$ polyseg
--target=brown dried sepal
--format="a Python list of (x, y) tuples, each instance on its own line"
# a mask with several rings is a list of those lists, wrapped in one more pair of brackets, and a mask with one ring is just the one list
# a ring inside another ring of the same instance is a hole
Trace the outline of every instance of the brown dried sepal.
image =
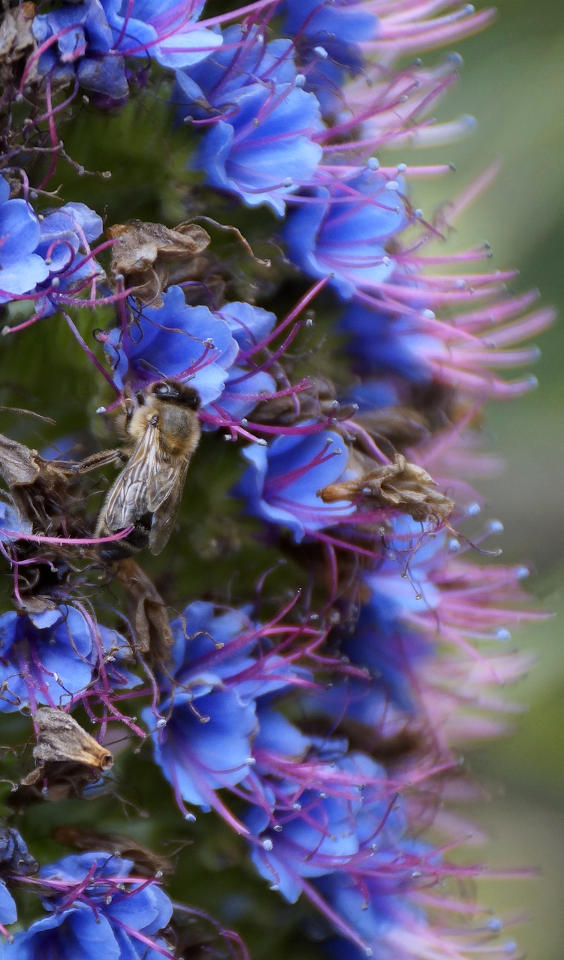
[(127, 557), (119, 560), (116, 566), (116, 576), (124, 588), (125, 592), (128, 618), (133, 632), (133, 643), (135, 650), (141, 654), (147, 654), (152, 662), (164, 663), (168, 657), (168, 653), (173, 640), (166, 605), (152, 581), (133, 558)]
[(111, 272), (113, 277), (123, 276), (125, 285), (141, 303), (159, 307), (163, 304), (162, 293), (171, 283), (179, 283), (192, 278), (193, 270), (193, 259), (207, 247), (210, 241), (209, 234), (201, 227), (191, 222), (181, 223), (172, 230), (161, 224), (134, 220), (128, 224), (116, 224), (108, 229), (109, 236), (117, 241), (112, 248)]
[(113, 766), (113, 756), (107, 748), (101, 745), (91, 736), (68, 714), (56, 708), (42, 707), (33, 716), (37, 727), (38, 741), (33, 750), (33, 756), (37, 766), (21, 780), (19, 786), (10, 800), (12, 807), (21, 808), (36, 800), (47, 798), (52, 801), (80, 796), (87, 785), (94, 783)]
[(172, 862), (167, 858), (148, 849), (131, 838), (121, 834), (105, 833), (79, 825), (63, 825), (56, 828), (53, 832), (53, 838), (59, 843), (83, 851), (96, 851), (101, 850), (133, 861), (139, 873), (148, 877), (172, 873), (174, 869)]
[(324, 502), (329, 503), (342, 499), (355, 500), (363, 496), (369, 497), (382, 507), (392, 507), (408, 514), (416, 521), (424, 521), (430, 519), (443, 522), (448, 518), (454, 507), (454, 502), (440, 491), (432, 477), (422, 467), (407, 461), (402, 454), (396, 452), (392, 463), (384, 464), (356, 479), (331, 484), (319, 491), (319, 495)]
[(113, 756), (107, 748), (101, 745), (77, 723), (72, 716), (56, 708), (42, 707), (35, 713), (33, 718), (37, 728), (38, 741), (33, 750), (33, 757), (38, 766), (21, 781), (24, 786), (36, 783), (42, 777), (45, 764), (70, 762), (92, 768), (101, 774), (108, 771), (113, 765)]
[(395, 450), (417, 445), (431, 435), (428, 423), (424, 415), (410, 407), (393, 406), (356, 414), (354, 419), (380, 447), (383, 440)]
[(23, 779), (15, 791), (9, 797), (10, 806), (17, 810), (24, 810), (32, 803), (45, 800), (56, 802), (70, 798), (77, 798), (81, 797), (85, 788), (97, 782), (100, 778), (100, 771), (95, 768), (71, 762), (60, 762), (55, 761), (42, 764), (38, 771), (37, 778), (33, 779), (36, 770)]
[(36, 42), (32, 30), (32, 24), (36, 11), (34, 2), (21, 2), (16, 9), (4, 11), (0, 25), (0, 61), (1, 65), (14, 63), (28, 54), (29, 50), (35, 46)]
[(0, 475), (9, 488), (16, 508), (29, 522), (43, 530), (48, 530), (52, 534), (58, 531), (59, 525), (53, 522), (57, 516), (64, 517), (68, 514), (69, 502), (68, 489), (71, 472), (61, 464), (55, 464), (41, 457), (36, 451), (5, 436), (0, 434)]
[(278, 425), (292, 425), (301, 420), (315, 418), (330, 418), (338, 420), (348, 419), (356, 410), (356, 404), (341, 404), (336, 397), (336, 390), (334, 384), (322, 377), (308, 378), (310, 382), (305, 388), (294, 394), (268, 399), (258, 404), (253, 413), (253, 420), (262, 423), (274, 423)]

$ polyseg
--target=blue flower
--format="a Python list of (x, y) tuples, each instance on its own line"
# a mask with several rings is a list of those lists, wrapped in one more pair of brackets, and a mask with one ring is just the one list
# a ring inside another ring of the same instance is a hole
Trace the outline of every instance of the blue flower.
[(238, 346), (225, 321), (215, 316), (206, 306), (187, 306), (181, 287), (172, 286), (163, 295), (163, 305), (159, 308), (144, 307), (136, 323), (131, 323), (125, 332), (117, 328), (111, 331), (105, 342), (105, 349), (114, 365), (116, 383), (121, 387), (127, 381), (133, 388), (143, 386), (159, 378), (190, 379), (190, 384), (198, 391), (203, 407), (220, 397), (230, 368), (238, 352)]
[(385, 771), (369, 757), (358, 752), (339, 756), (337, 751), (337, 756), (324, 763), (308, 757), (310, 773), (308, 788), (302, 789), (290, 780), (276, 786), (276, 803), (272, 815), (257, 807), (251, 810), (246, 820), (254, 841), (251, 851), (252, 860), (259, 873), (273, 885), (290, 902), (296, 902), (302, 891), (304, 878), (313, 878), (351, 869), (356, 860), (366, 854), (374, 858), (380, 848), (392, 847), (405, 828), (404, 812), (399, 808), (390, 813), (390, 794)]
[(392, 316), (354, 303), (345, 311), (338, 328), (349, 336), (347, 345), (349, 351), (354, 358), (359, 373), (370, 376), (390, 374), (396, 374), (413, 383), (428, 383), (432, 378), (432, 368), (426, 357), (433, 356), (437, 351), (436, 339), (423, 332), (411, 316)]
[(4, 501), (0, 500), (0, 542), (9, 542), (14, 539), (1, 531), (17, 531), (25, 533), (32, 533), (32, 523), (24, 517), (15, 506)]
[(47, 278), (49, 271), (44, 259), (37, 251), (40, 241), (40, 227), (38, 219), (28, 202), (23, 199), (10, 199), (10, 186), (4, 178), (0, 176), (0, 303), (9, 302), (12, 298), (33, 291), (36, 285)]
[(348, 0), (284, 0), (287, 14), (284, 26), (286, 32), (292, 35), (304, 36), (316, 43), (326, 46), (330, 44), (340, 48), (372, 39), (378, 34), (379, 22), (378, 18), (366, 4), (360, 3), (351, 4)]
[[(0, 870), (4, 876), (8, 874), (13, 875), (23, 875), (36, 873), (38, 869), (38, 862), (29, 854), (27, 846), (18, 830), (2, 826), (0, 830)], [(17, 908), (15, 902), (4, 881), (0, 879), (0, 932), (7, 933), (4, 928), (5, 924), (10, 924), (15, 922), (17, 918)], [(0, 957), (3, 949), (0, 945)]]
[(246, 617), (237, 611), (215, 612), (212, 603), (196, 602), (186, 608), (182, 617), (172, 622), (173, 635), (171, 681), (162, 678), (161, 689), (170, 688), (157, 709), (167, 723), (155, 729), (155, 716), (148, 707), (142, 714), (144, 721), (152, 733), (155, 759), (174, 789), (177, 798), (208, 810), (216, 804), (214, 791), (222, 787), (235, 785), (245, 778), (251, 766), (251, 740), (256, 728), (255, 704), (247, 689), (238, 687), (236, 677), (255, 663), (248, 653), (252, 642), (252, 628)]
[(116, 631), (98, 625), (99, 639), (95, 637), (83, 614), (73, 607), (63, 604), (55, 609), (50, 609), (38, 614), (26, 615), (8, 612), (0, 616), (0, 683), (3, 691), (0, 700), (0, 712), (11, 712), (34, 703), (57, 705), (88, 686), (104, 652), (126, 650), (126, 641)]
[(39, 875), (47, 888), (52, 887), (42, 903), (51, 914), (32, 923), (27, 930), (16, 935), (13, 942), (5, 947), (2, 955), (13, 960), (35, 960), (39, 957), (79, 957), (83, 960), (159, 960), (173, 955), (166, 950), (166, 942), (157, 934), (168, 925), (172, 914), (172, 904), (167, 895), (153, 882), (126, 879), (134, 866), (131, 861), (96, 851), (66, 857), (43, 868)]
[[(318, 495), (319, 490), (341, 478), (347, 466), (348, 455), (342, 437), (331, 431), (323, 430), (309, 434), (298, 434), (277, 437), (269, 446), (249, 445), (242, 450), (243, 455), (250, 465), (237, 485), (236, 493), (246, 499), (248, 512), (275, 524), (289, 528), (296, 542), (300, 542), (307, 532), (319, 530), (339, 522), (354, 511), (355, 507), (348, 500), (325, 504)], [(305, 421), (300, 426), (307, 427), (310, 421)]]
[(394, 269), (393, 257), (387, 253), (385, 243), (408, 224), (404, 205), (396, 189), (389, 189), (389, 185), (397, 187), (396, 181), (389, 181), (376, 171), (367, 170), (352, 178), (317, 188), (309, 202), (293, 212), (284, 228), (284, 236), (290, 258), (307, 274), (314, 277), (331, 276), (331, 282), (343, 299), (350, 299), (357, 289), (373, 289), (390, 277)]
[(115, 48), (126, 56), (140, 57), (148, 54), (164, 67), (177, 69), (195, 64), (208, 57), (211, 52), (222, 44), (222, 35), (196, 25), (204, 5), (204, 0), (193, 0), (189, 3), (177, 0), (132, 0), (102, 0), (108, 19), (114, 31)]
[(22, 875), (37, 873), (38, 863), (31, 855), (23, 838), (17, 829), (3, 826), (0, 829), (0, 870)]
[(17, 908), (14, 900), (3, 881), (0, 881), (0, 927), (16, 922), (17, 918)]
[(113, 54), (113, 35), (101, 0), (85, 0), (79, 3), (70, 2), (48, 13), (39, 15), (34, 18), (32, 29), (38, 44), (47, 46), (39, 58), (38, 69), (42, 75), (48, 74), (58, 82), (72, 82), (75, 78), (81, 86), (92, 93), (102, 103), (119, 103), (128, 97), (128, 89), (124, 59)]
[[(367, 668), (371, 676), (385, 696), (406, 713), (413, 714), (417, 707), (416, 682), (421, 673), (421, 662), (431, 654), (433, 648), (425, 635), (414, 627), (412, 620), (422, 612), (434, 612), (441, 602), (441, 592), (432, 581), (430, 574), (437, 565), (442, 566), (445, 561), (445, 536), (438, 534), (421, 540), (420, 525), (408, 517), (398, 517), (393, 521), (394, 535), (389, 539), (386, 554), (379, 562), (377, 569), (365, 571), (362, 576), (362, 593), (364, 600), (352, 635), (343, 637), (342, 651), (354, 663)], [(366, 697), (371, 697), (369, 684), (365, 692)], [(408, 575), (404, 574), (409, 556)]]
[(285, 32), (294, 37), (301, 59), (305, 65), (304, 72), (308, 89), (315, 92), (322, 106), (324, 114), (334, 113), (340, 110), (343, 104), (342, 86), (346, 78), (346, 73), (356, 75), (363, 69), (365, 59), (360, 44), (364, 41), (370, 41), (378, 34), (379, 20), (366, 4), (351, 4), (346, 0), (326, 2), (318, 0), (286, 0)]
[(397, 960), (398, 956), (412, 957), (411, 949), (406, 955), (403, 950), (402, 931), (408, 931), (419, 923), (425, 930), (428, 926), (422, 909), (418, 909), (402, 889), (406, 879), (399, 869), (396, 882), (380, 880), (370, 877), (363, 877), (361, 881), (344, 873), (334, 874), (319, 881), (317, 885), (335, 913), (336, 919), (347, 924), (354, 934), (356, 942), (364, 944), (361, 951), (349, 942), (339, 940), (334, 943), (331, 955), (346, 960), (360, 960), (369, 951), (374, 960)]
[(195, 71), (177, 73), (176, 104), (183, 103), (181, 114), (199, 115), (202, 111), (202, 101), (218, 113), (218, 118), (202, 139), (193, 162), (197, 168), (204, 170), (208, 184), (239, 195), (249, 207), (266, 203), (279, 217), (285, 212), (285, 197), (310, 180), (321, 158), (322, 148), (312, 139), (322, 128), (319, 104), (314, 95), (301, 89), (293, 63), (291, 42), (283, 40), (265, 44), (262, 36), (255, 28), (244, 37), (239, 27), (226, 31), (224, 49)]
[(179, 108), (178, 112), (180, 119), (184, 119), (185, 113), (184, 106), (188, 105), (192, 116), (203, 118), (211, 108), (219, 109), (232, 105), (242, 90), (257, 83), (290, 83), (295, 80), (296, 72), (293, 56), (294, 48), (291, 40), (279, 39), (266, 42), (264, 33), (255, 26), (244, 32), (239, 25), (235, 25), (226, 29), (223, 34), (224, 46), (213, 54), (207, 61), (176, 73), (177, 88), (172, 98)]
[(43, 286), (39, 285), (38, 292), (45, 288), (45, 297), (39, 300), (38, 311), (44, 316), (57, 310), (57, 302), (61, 295), (72, 295), (79, 292), (91, 279), (104, 277), (104, 271), (89, 252), (89, 245), (99, 237), (103, 229), (102, 219), (84, 203), (74, 202), (67, 204), (55, 211), (49, 212), (42, 218), (40, 226), (40, 241), (37, 250), (43, 257), (49, 269), (49, 278)]
[(276, 315), (261, 308), (242, 302), (233, 302), (224, 305), (216, 314), (228, 324), (232, 334), (239, 347), (237, 363), (229, 369), (229, 374), (219, 404), (221, 411), (234, 420), (240, 421), (262, 400), (276, 390), (276, 383), (273, 377), (264, 370), (256, 369), (250, 357), (272, 330), (276, 322)]

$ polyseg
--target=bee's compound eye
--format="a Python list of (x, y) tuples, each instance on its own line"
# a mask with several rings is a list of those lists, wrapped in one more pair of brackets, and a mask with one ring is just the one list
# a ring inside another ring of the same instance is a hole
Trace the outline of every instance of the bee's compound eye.
[(153, 385), (152, 390), (153, 394), (158, 397), (175, 399), (179, 396), (178, 391), (172, 384), (165, 382), (161, 382)]

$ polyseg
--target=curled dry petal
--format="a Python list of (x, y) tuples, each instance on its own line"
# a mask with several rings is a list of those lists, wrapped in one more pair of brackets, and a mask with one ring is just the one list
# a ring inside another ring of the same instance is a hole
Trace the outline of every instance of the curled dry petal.
[(352, 500), (364, 495), (375, 499), (379, 505), (392, 507), (409, 514), (415, 521), (424, 521), (430, 518), (440, 521), (446, 520), (454, 508), (453, 501), (438, 490), (436, 482), (424, 469), (413, 463), (408, 462), (403, 454), (395, 453), (392, 463), (381, 465), (357, 478), (331, 484), (322, 489), (319, 494), (326, 504), (345, 499)]
[(121, 275), (124, 279), (126, 286), (140, 302), (158, 307), (162, 306), (162, 292), (171, 284), (192, 278), (192, 259), (205, 250), (210, 241), (209, 235), (202, 227), (188, 222), (180, 224), (172, 230), (161, 224), (135, 220), (128, 224), (117, 224), (109, 228), (108, 235), (116, 241), (112, 249), (111, 271), (114, 278)]

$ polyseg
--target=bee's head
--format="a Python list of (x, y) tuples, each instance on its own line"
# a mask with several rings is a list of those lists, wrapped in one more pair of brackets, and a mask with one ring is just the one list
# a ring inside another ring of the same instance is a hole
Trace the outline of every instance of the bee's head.
[(196, 390), (177, 381), (173, 380), (164, 380), (153, 384), (150, 389), (153, 396), (163, 401), (168, 401), (184, 405), (193, 410), (198, 410), (200, 406), (200, 397)]

